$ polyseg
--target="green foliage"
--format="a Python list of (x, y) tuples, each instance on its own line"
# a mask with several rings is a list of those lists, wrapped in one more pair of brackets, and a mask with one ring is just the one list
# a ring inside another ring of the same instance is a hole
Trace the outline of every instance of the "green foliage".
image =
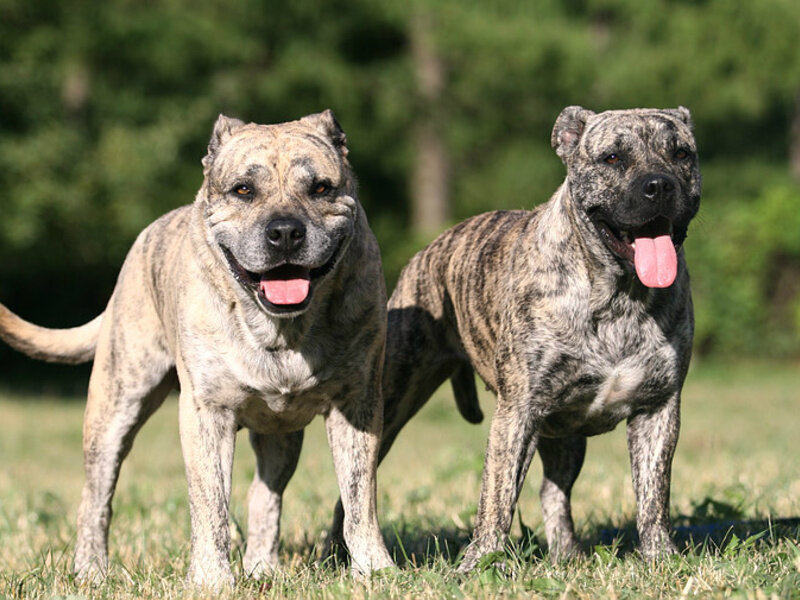
[(56, 2), (49, 0), (0, 0), (0, 186), (4, 218), (0, 222), (0, 298), (24, 315), (51, 324), (70, 325), (98, 311), (105, 302), (117, 271), (135, 235), (158, 215), (192, 200), (201, 180), (200, 162), (214, 118), (221, 112), (257, 122), (279, 122), (331, 107), (347, 131), (353, 163), (361, 181), (361, 199), (382, 245), (389, 287), (408, 258), (428, 241), (410, 230), (408, 184), (414, 149), (412, 130), (421, 109), (407, 37), (410, 19), (419, 11), (431, 16), (437, 50), (444, 64), (445, 86), (436, 112), (449, 154), (453, 220), (491, 209), (531, 207), (547, 199), (563, 177), (563, 167), (548, 144), (553, 121), (563, 106), (579, 103), (596, 110), (621, 107), (687, 105), (693, 112), (706, 179), (702, 210), (687, 247), (695, 287), (699, 352), (800, 355), (800, 315), (797, 210), (800, 191), (787, 175), (789, 128), (800, 86), (800, 13), (794, 0), (750, 2), (664, 0), (644, 3), (635, 0), (501, 1), (422, 0), (406, 3), (245, 0), (241, 2), (158, 0), (144, 4), (127, 0)]
[(800, 227), (800, 213), (797, 209), (800, 189), (764, 168), (767, 181), (762, 190), (749, 197), (741, 197), (734, 191), (724, 204), (711, 203), (703, 209), (703, 216), (687, 246), (696, 301), (697, 343), (701, 350), (745, 354), (760, 353), (773, 356), (795, 353), (800, 346)]

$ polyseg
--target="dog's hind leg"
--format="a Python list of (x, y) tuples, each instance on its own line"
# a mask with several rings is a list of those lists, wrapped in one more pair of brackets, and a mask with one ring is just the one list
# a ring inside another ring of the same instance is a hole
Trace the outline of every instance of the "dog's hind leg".
[(296, 468), (302, 446), (303, 429), (284, 435), (265, 435), (250, 432), (250, 441), (256, 455), (257, 467), (249, 492), (248, 509), (247, 549), (243, 561), (243, 567), (246, 574), (252, 577), (259, 578), (278, 565), (279, 524), (283, 493)]
[(551, 559), (556, 560), (570, 557), (580, 552), (579, 544), (575, 534), (571, 510), (570, 496), (573, 485), (583, 464), (586, 447), (586, 438), (578, 435), (561, 438), (540, 438), (537, 447), (543, 466), (544, 473), (540, 493), (546, 535)]
[(452, 377), (453, 391), (458, 396), (457, 405), (469, 422), (479, 422), (480, 409), (477, 404), (472, 368), (468, 361), (448, 343), (447, 327), (421, 306), (401, 308), (390, 308), (388, 318), (387, 340), (382, 382), (384, 401), (384, 423), (379, 460), (387, 454), (399, 432), (405, 425), (424, 405), (442, 383)]
[(81, 580), (92, 581), (103, 576), (108, 567), (108, 530), (112, 512), (111, 503), (122, 462), (130, 450), (136, 434), (147, 419), (161, 404), (176, 382), (175, 372), (166, 350), (153, 343), (152, 337), (138, 337), (148, 327), (140, 323), (131, 323), (127, 332), (111, 329), (112, 318), (104, 322), (97, 355), (90, 382), (84, 422), (83, 439), (85, 481), (78, 516), (74, 571)]
[(141, 266), (140, 246), (134, 245), (120, 273), (117, 286), (109, 302), (98, 332), (94, 363), (90, 380), (83, 429), (83, 444), (85, 479), (78, 515), (74, 570), (81, 580), (95, 580), (106, 571), (108, 563), (107, 542), (112, 500), (121, 465), (131, 448), (136, 434), (147, 419), (162, 403), (167, 394), (177, 382), (173, 359), (165, 336), (161, 318), (149, 290), (151, 286), (150, 273)]

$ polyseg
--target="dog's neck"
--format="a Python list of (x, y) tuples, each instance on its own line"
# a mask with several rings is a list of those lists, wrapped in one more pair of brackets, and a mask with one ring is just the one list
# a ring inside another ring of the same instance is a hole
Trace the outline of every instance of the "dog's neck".
[(575, 245), (585, 260), (585, 264), (590, 265), (587, 274), (590, 278), (594, 296), (602, 303), (614, 296), (624, 294), (632, 299), (647, 302), (652, 295), (650, 289), (641, 284), (632, 269), (625, 269), (605, 246), (599, 236), (597, 230), (572, 193), (567, 179), (556, 192), (549, 202), (554, 215), (562, 220), (566, 226), (562, 230), (569, 233), (570, 237), (567, 243)]

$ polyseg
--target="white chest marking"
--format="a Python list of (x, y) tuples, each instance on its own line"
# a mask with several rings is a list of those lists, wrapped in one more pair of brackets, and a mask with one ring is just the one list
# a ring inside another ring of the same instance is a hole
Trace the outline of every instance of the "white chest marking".
[(317, 383), (310, 366), (304, 357), (298, 353), (281, 353), (276, 359), (269, 370), (267, 387), (272, 391), (282, 395), (288, 395), (294, 393), (306, 391)]
[(624, 362), (612, 368), (609, 374), (601, 384), (595, 397), (587, 411), (587, 416), (593, 416), (609, 410), (614, 410), (620, 408), (634, 400), (634, 394), (641, 385), (645, 377), (645, 373), (641, 367), (632, 365), (626, 365)]

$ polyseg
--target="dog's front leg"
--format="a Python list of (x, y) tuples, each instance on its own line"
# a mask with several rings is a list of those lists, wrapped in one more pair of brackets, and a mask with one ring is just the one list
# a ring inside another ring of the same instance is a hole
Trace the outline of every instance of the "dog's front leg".
[(502, 550), (507, 539), (517, 501), (536, 447), (537, 429), (537, 420), (526, 403), (515, 403), (499, 393), (496, 410), (491, 425), (485, 460), (476, 522), (472, 540), (458, 569), (462, 574), (475, 568), (482, 556), (494, 551)]
[(184, 385), (180, 397), (180, 435), (188, 483), (192, 532), (190, 565), (187, 579), (190, 584), (214, 589), (233, 585), (234, 581), (229, 562), (230, 539), (229, 518), (229, 505), (236, 426), (233, 412), (227, 409), (209, 405), (193, 395), (189, 385)]
[(633, 483), (637, 504), (637, 527), (640, 539), (640, 551), (645, 558), (652, 559), (664, 553), (673, 553), (677, 551), (676, 547), (670, 536), (669, 502), (670, 490), (671, 464), (678, 438), (680, 414), (679, 407), (679, 394), (676, 393), (672, 398), (657, 410), (651, 413), (643, 413), (635, 415), (628, 420), (627, 432)]
[(344, 510), (344, 540), (350, 553), (352, 568), (362, 574), (394, 565), (380, 532), (377, 516), (377, 492), (376, 479), (377, 459), (382, 423), (382, 409), (379, 391), (368, 395), (360, 401), (351, 402), (340, 407), (334, 406), (326, 416), (326, 427)]

